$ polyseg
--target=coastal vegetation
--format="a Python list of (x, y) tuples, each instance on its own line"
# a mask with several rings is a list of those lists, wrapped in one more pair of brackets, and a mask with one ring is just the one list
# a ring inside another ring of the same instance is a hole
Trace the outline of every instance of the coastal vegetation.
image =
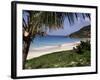
[(90, 41), (88, 39), (87, 41), (83, 42), (85, 41), (81, 41), (80, 44), (75, 47), (73, 47), (73, 50), (77, 53), (81, 54), (86, 50), (90, 51), (91, 49)]
[(58, 68), (63, 67), (61, 68), (66, 67), (77, 67), (86, 66), (90, 66), (91, 65), (91, 61), (90, 58), (91, 60), (90, 47), (90, 41), (86, 41), (86, 42), (81, 41), (81, 43), (77, 46), (72, 49), (74, 50), (63, 51), (57, 52), (51, 53), (53, 54), (48, 54), (35, 58), (31, 59), (26, 61), (26, 66), (25, 64), (26, 69), (32, 69), (47, 68)]

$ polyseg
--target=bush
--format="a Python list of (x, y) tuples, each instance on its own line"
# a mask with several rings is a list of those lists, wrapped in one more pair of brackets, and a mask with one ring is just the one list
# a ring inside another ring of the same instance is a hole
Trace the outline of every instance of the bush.
[(90, 50), (91, 49), (90, 42), (91, 41), (86, 40), (88, 41), (80, 41), (80, 44), (78, 46), (74, 47), (73, 46), (73, 50), (77, 53), (81, 54), (82, 53), (86, 50)]

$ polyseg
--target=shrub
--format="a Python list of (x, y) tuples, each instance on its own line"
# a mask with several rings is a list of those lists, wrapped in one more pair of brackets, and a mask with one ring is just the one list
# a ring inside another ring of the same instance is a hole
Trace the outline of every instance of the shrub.
[(90, 50), (91, 49), (90, 42), (91, 41), (86, 40), (88, 41), (80, 41), (80, 44), (78, 46), (74, 47), (73, 46), (73, 50), (77, 53), (81, 54), (82, 53), (86, 50)]

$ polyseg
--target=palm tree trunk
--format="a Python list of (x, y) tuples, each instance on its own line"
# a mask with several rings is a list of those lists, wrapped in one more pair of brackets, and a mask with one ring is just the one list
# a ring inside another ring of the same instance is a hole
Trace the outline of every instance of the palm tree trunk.
[(25, 69), (25, 66), (27, 57), (29, 50), (31, 42), (35, 37), (35, 33), (32, 37), (32, 38), (31, 40), (31, 35), (29, 34), (28, 36), (24, 36), (23, 34), (23, 56), (22, 54), (23, 58), (22, 56), (23, 61), (22, 65), (23, 63), (23, 69)]
[(23, 42), (23, 69), (25, 69), (25, 65), (27, 57), (28, 54), (31, 41), (29, 39), (26, 43), (26, 41)]

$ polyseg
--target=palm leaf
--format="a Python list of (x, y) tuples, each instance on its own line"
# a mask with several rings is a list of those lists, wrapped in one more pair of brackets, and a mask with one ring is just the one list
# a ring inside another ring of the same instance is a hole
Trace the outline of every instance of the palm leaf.
[[(24, 19), (23, 22), (23, 24), (25, 24), (27, 29), (30, 34), (31, 32), (31, 35), (36, 34), (39, 32), (46, 31), (47, 29), (52, 30), (56, 30), (60, 28), (63, 28), (63, 24), (66, 17), (67, 17), (69, 22), (71, 25), (74, 24), (75, 20), (75, 17), (77, 21), (80, 14), (84, 17), (83, 18), (84, 20), (86, 16), (87, 17), (90, 19), (90, 14), (88, 13), (77, 13), (67, 12), (69, 13), (65, 12), (53, 12), (39, 11), (25, 11), (30, 15), (26, 16), (28, 17), (27, 20), (28, 20), (27, 25)], [(25, 26), (22, 27), (25, 28)]]

